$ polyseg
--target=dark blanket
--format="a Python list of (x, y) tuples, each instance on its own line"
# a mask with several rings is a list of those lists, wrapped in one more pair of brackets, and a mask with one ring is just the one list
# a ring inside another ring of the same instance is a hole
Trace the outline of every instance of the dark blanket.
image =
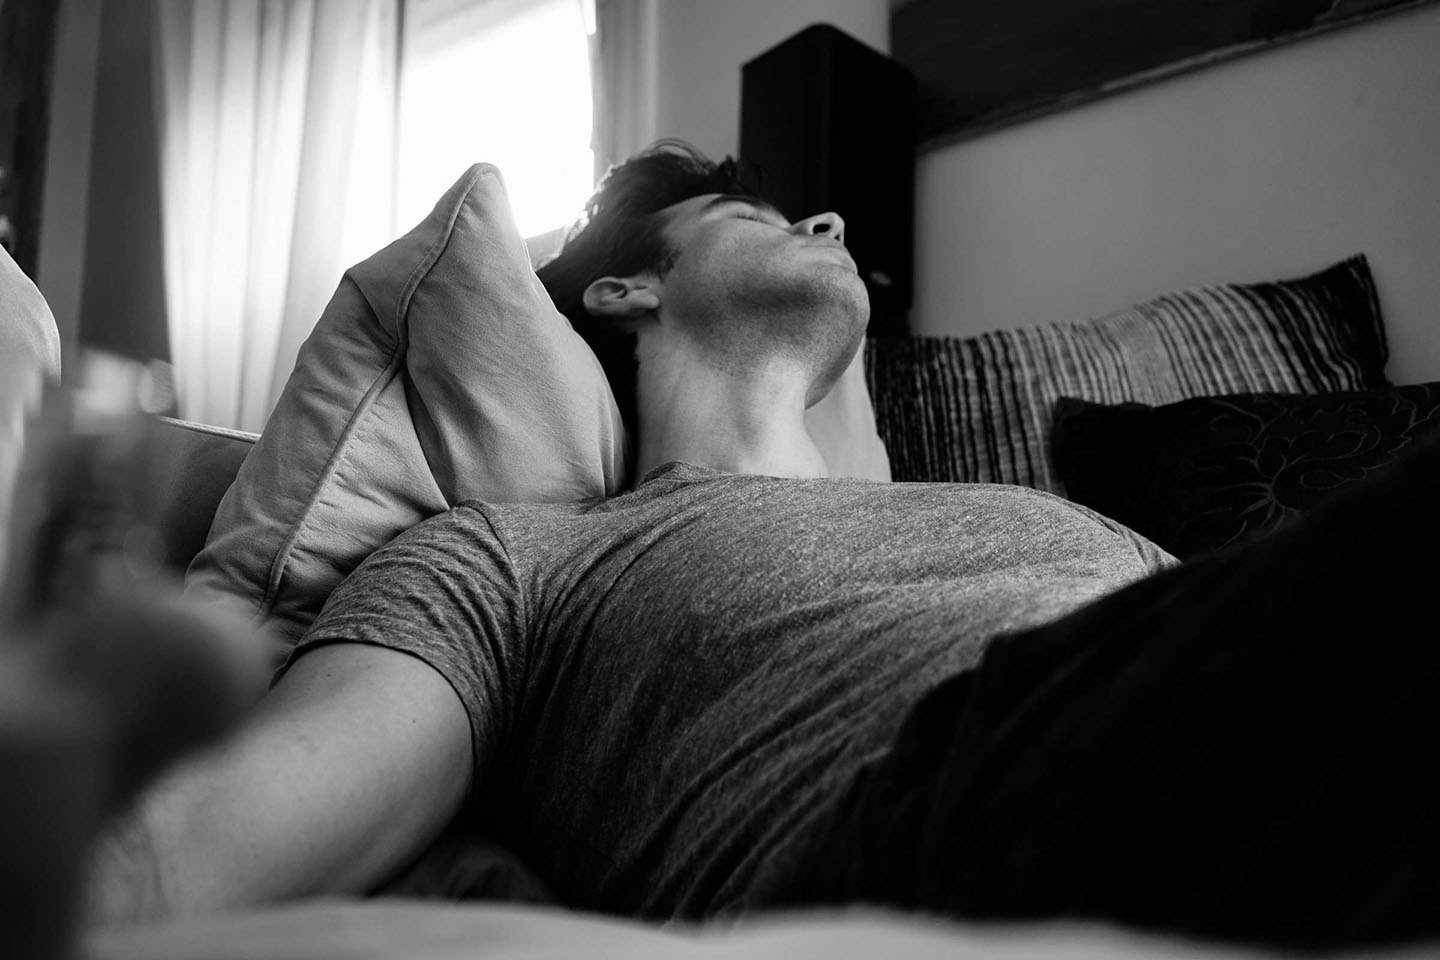
[(972, 918), (1090, 917), (1189, 934), (1305, 949), (1383, 944), (1440, 933), (1440, 790), (1430, 768), (1440, 727), (1440, 647), (1433, 642), (1434, 547), (1440, 540), (1440, 445), (1432, 441), (1404, 458), (1385, 477), (1355, 485), (1305, 521), (1253, 545), (1166, 571), (1047, 626), (996, 642), (977, 671), (946, 682), (912, 710), (892, 752), (863, 771), (845, 797), (813, 826), (808, 849), (771, 878), (772, 906), (869, 901)]

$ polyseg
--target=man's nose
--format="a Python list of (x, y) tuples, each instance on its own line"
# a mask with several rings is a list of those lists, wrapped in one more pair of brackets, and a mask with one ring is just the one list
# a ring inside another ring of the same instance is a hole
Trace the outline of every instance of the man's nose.
[(844, 239), (844, 221), (839, 214), (832, 212), (824, 212), (797, 222), (793, 227), (795, 231), (806, 234), (827, 236), (843, 243)]

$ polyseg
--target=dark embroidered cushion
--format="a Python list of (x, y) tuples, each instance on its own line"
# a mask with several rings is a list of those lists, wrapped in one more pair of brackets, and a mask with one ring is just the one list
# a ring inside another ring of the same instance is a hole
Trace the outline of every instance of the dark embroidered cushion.
[(1054, 410), (1053, 459), (1071, 498), (1124, 523), (1182, 558), (1210, 552), (1263, 534), (1300, 515), (1338, 489), (1384, 469), (1408, 444), (1440, 427), (1440, 382), (1365, 391), (1314, 395), (1254, 394), (1192, 399), (1157, 407), (1136, 404), (1107, 406), (1072, 398), (1061, 399)]
[(1271, 283), (1204, 287), (1170, 294), (1102, 318), (988, 333), (964, 339), (939, 337), (872, 341), (868, 347), (869, 375), (879, 432), (888, 449), (894, 480), (1012, 482), (1064, 494), (1049, 457), (1050, 417), (1055, 401), (1066, 395), (1109, 404), (1128, 401), (1162, 404), (1198, 396), (1251, 392), (1313, 393), (1387, 386), (1383, 371), (1387, 355), (1381, 313), (1365, 257), (1355, 256), (1309, 277)]

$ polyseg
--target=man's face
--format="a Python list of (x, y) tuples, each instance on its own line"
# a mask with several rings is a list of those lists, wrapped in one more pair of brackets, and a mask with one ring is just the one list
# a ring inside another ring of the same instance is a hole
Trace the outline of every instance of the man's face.
[(757, 337), (767, 347), (837, 365), (836, 377), (854, 356), (869, 317), (868, 294), (843, 243), (843, 222), (836, 214), (822, 214), (791, 224), (773, 207), (757, 199), (734, 195), (704, 194), (666, 208), (665, 236), (677, 255), (662, 282), (665, 306), (674, 314), (685, 318), (719, 346), (738, 347), (737, 337), (754, 343)]

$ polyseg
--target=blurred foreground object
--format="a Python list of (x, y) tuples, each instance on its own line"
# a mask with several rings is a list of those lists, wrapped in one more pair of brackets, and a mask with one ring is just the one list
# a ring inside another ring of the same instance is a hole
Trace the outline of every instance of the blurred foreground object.
[(248, 704), (262, 664), (244, 624), (182, 602), (178, 584), (162, 574), (147, 511), (153, 509), (159, 460), (153, 457), (156, 423), (143, 409), (153, 380), (143, 368), (110, 358), (87, 358), (78, 390), (46, 384), (37, 415), (24, 418), (42, 379), (29, 370), (4, 378), (6, 431), (0, 452), (6, 514), (0, 514), (5, 548), (0, 567), (0, 768), (0, 818), (8, 825), (0, 845), (0, 939), (9, 957), (50, 959), (71, 956), (85, 863), (95, 835), (144, 782), (177, 757), (216, 738)]

